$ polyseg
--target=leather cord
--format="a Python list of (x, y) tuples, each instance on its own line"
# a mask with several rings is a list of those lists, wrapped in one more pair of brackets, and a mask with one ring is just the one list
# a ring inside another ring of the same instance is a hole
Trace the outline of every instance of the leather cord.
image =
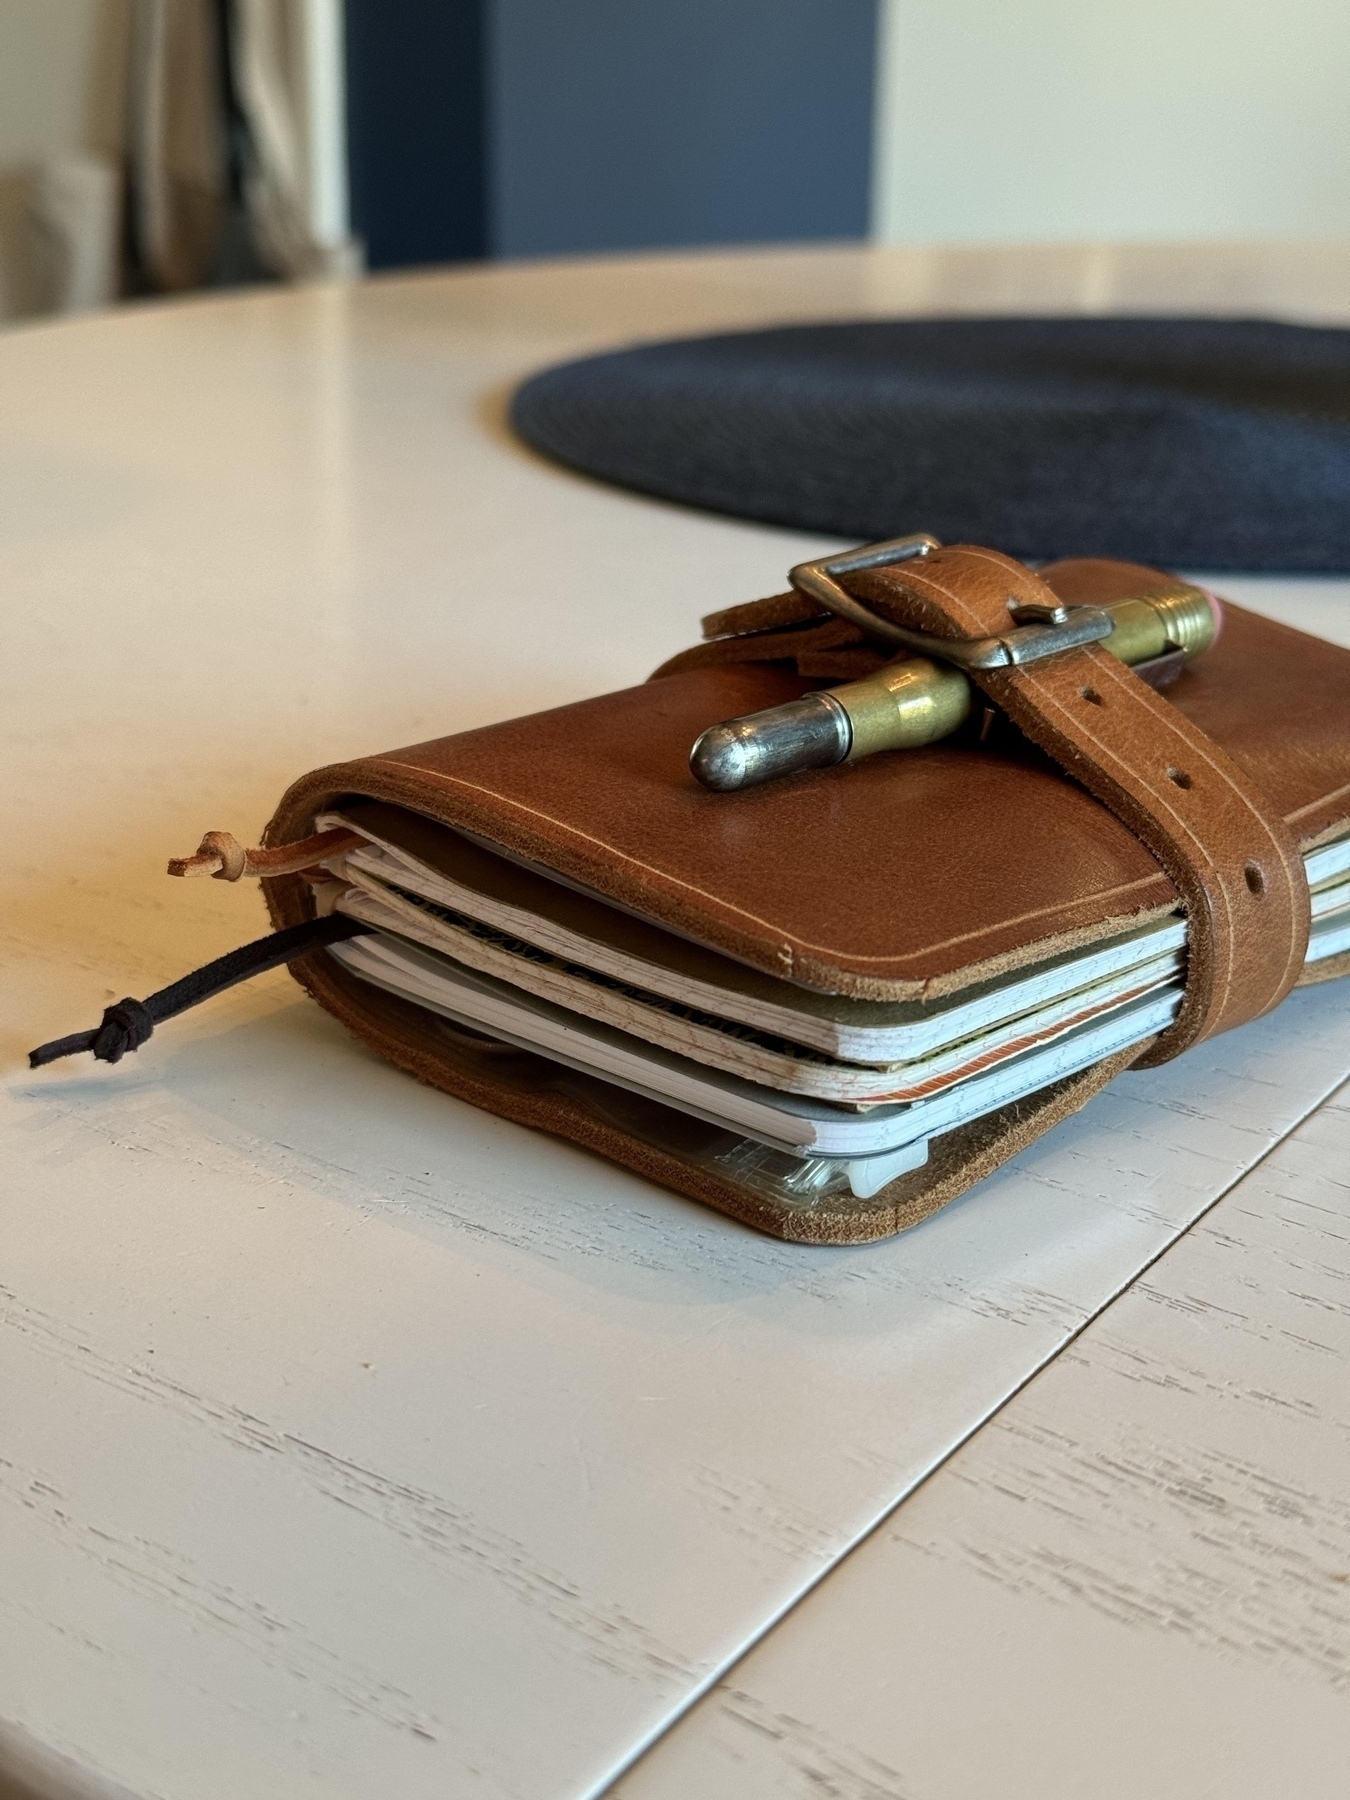
[(370, 932), (372, 927), (338, 913), (310, 920), (239, 947), (141, 1001), (128, 997), (106, 1008), (99, 1026), (43, 1045), (29, 1053), (30, 1067), (37, 1068), (67, 1056), (91, 1050), (96, 1059), (116, 1064), (127, 1052), (139, 1049), (151, 1036), (155, 1026), (228, 988), (325, 945)]
[(207, 876), (232, 883), (246, 876), (265, 878), (300, 872), (363, 843), (359, 834), (342, 828), (335, 828), (297, 841), (274, 847), (245, 848), (233, 834), (221, 831), (207, 831), (193, 856), (170, 859), (167, 870), (169, 875), (179, 877)]
[[(1290, 991), (1303, 967), (1311, 918), (1307, 882), (1299, 846), (1249, 776), (1216, 743), (1098, 644), (1022, 666), (972, 673), (972, 678), (1023, 732), (1114, 813), (1156, 858), (1182, 895), (1188, 922), (1188, 966), (1185, 998), (1176, 1022), (1140, 1060), (1140, 1067), (1167, 1061), (1198, 1041), (1270, 1011)], [(918, 561), (849, 578), (849, 591), (898, 623), (949, 638), (995, 636), (1009, 629), (1009, 604), (1055, 605), (1056, 596), (1040, 578), (1014, 559), (985, 548), (956, 544)]]

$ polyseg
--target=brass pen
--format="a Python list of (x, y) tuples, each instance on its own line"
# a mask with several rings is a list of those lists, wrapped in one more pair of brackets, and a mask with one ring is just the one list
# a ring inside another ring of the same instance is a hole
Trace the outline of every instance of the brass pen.
[[(968, 719), (979, 691), (959, 668), (915, 655), (891, 663), (866, 678), (824, 689), (772, 708), (712, 726), (699, 737), (691, 750), (690, 767), (698, 781), (715, 792), (733, 791), (796, 772), (829, 767), (886, 750), (922, 746), (951, 735)], [(1221, 603), (1205, 589), (1177, 582), (1101, 606), (1112, 622), (1111, 634), (1101, 639), (1102, 646), (1161, 685), (1214, 641), (1222, 622)]]

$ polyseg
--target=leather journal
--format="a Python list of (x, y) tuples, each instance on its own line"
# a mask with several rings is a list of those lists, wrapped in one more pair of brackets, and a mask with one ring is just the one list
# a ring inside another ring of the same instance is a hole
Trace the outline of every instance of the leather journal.
[[(266, 846), (289, 846), (322, 829), (354, 849), (264, 882), (274, 926), (287, 930), (333, 908), (377, 924), (374, 935), (314, 951), (291, 965), (302, 986), (355, 1033), (419, 1078), (502, 1116), (558, 1134), (772, 1234), (808, 1242), (863, 1242), (914, 1225), (1083, 1104), (1123, 1068), (1156, 1063), (1273, 1008), (1294, 985), (1346, 973), (1350, 956), (1350, 653), (1233, 606), (1216, 645), (1161, 695), (1096, 643), (976, 675), (996, 728), (728, 794), (706, 792), (689, 775), (689, 746), (707, 726), (879, 668), (895, 651), (797, 591), (711, 616), (706, 640), (627, 691), (313, 771), (288, 790), (266, 832)], [(1007, 631), (1009, 601), (1099, 605), (1167, 578), (1131, 564), (1076, 559), (1033, 571), (991, 550), (961, 545), (849, 577), (848, 591), (876, 616), (957, 641)], [(768, 1124), (762, 1103), (793, 1082), (795, 1110)], [(442, 961), (469, 973), (456, 994), (437, 980)], [(399, 960), (379, 946), (401, 940), (422, 947)]]
[[(1173, 580), (1139, 565), (1080, 558), (1033, 570), (989, 548), (925, 544), (909, 561), (856, 560), (827, 605), (809, 583), (706, 619), (704, 639), (630, 690), (311, 771), (286, 792), (256, 852), (219, 833), (171, 872), (261, 875), (275, 936), (148, 1000), (109, 1007), (100, 1029), (34, 1051), (34, 1063), (85, 1048), (112, 1061), (200, 994), (285, 959), (306, 991), (357, 1035), (421, 1080), (520, 1124), (555, 1133), (762, 1230), (799, 1242), (856, 1244), (913, 1226), (1083, 1105), (1121, 1070), (1162, 1062), (1276, 1007), (1293, 986), (1350, 973), (1350, 653), (1231, 605), (1217, 641), (1161, 692), (1073, 622)], [(690, 774), (690, 747), (709, 727), (873, 674), (894, 660), (897, 632), (968, 668), (979, 705), (955, 736), (729, 792), (710, 792)]]

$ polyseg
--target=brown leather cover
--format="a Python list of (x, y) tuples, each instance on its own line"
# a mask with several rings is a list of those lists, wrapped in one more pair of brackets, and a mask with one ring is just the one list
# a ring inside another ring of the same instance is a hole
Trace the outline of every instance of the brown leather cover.
[[(1210, 909), (1187, 1030), (1218, 1028), (1264, 1007), (1287, 985), (1301, 930), (1293, 852), (1335, 835), (1350, 822), (1350, 653), (1230, 606), (1221, 640), (1159, 700), (1101, 651), (1087, 652), (1091, 675), (1007, 682), (998, 699), (1068, 763), (1076, 750), (1055, 740), (1063, 709), (1089, 681), (1120, 710), (1120, 731), (1075, 772), (1131, 821), (1126, 824), (1021, 735), (1006, 729), (985, 746), (948, 742), (724, 796), (704, 792), (687, 772), (688, 747), (708, 724), (778, 702), (882, 660), (851, 626), (820, 618), (794, 594), (713, 620), (742, 633), (689, 651), (643, 687), (315, 771), (291, 787), (266, 833), (270, 844), (305, 836), (318, 813), (354, 794), (384, 800), (469, 832), (746, 963), (807, 986), (871, 999), (930, 999), (1078, 945), (1102, 940), (1185, 903)], [(934, 1162), (870, 1200), (819, 1214), (773, 1208), (730, 1182), (623, 1136), (591, 1109), (543, 1088), (530, 1092), (465, 1060), (421, 1019), (317, 955), (294, 967), (298, 978), (331, 1010), (405, 1068), (506, 1116), (557, 1131), (763, 1228), (810, 1241), (858, 1241), (900, 1228), (967, 1186), (1105, 1083), (1119, 1058), (934, 1147)], [(945, 553), (984, 559), (1006, 629), (1006, 591), (1046, 581), (1066, 599), (1108, 599), (1137, 587), (1140, 571), (1127, 565), (1075, 561), (1033, 575), (991, 552)], [(963, 568), (934, 559), (925, 571), (926, 629), (985, 633), (993, 602)], [(267, 884), (278, 926), (309, 916), (306, 884), (291, 876)], [(913, 565), (899, 601), (876, 574), (864, 597), (915, 618)], [(1173, 847), (1189, 831), (1204, 847), (1189, 864)], [(1262, 895), (1247, 885), (1247, 863), (1261, 867)], [(1168, 766), (1193, 777), (1179, 790)]]

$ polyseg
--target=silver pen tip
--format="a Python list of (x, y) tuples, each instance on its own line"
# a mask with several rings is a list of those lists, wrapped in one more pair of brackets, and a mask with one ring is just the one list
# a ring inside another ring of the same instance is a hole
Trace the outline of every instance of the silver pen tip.
[(749, 760), (743, 734), (736, 723), (722, 723), (709, 728), (696, 741), (690, 753), (690, 768), (696, 779), (705, 787), (714, 791), (732, 791), (739, 788), (745, 780)]

